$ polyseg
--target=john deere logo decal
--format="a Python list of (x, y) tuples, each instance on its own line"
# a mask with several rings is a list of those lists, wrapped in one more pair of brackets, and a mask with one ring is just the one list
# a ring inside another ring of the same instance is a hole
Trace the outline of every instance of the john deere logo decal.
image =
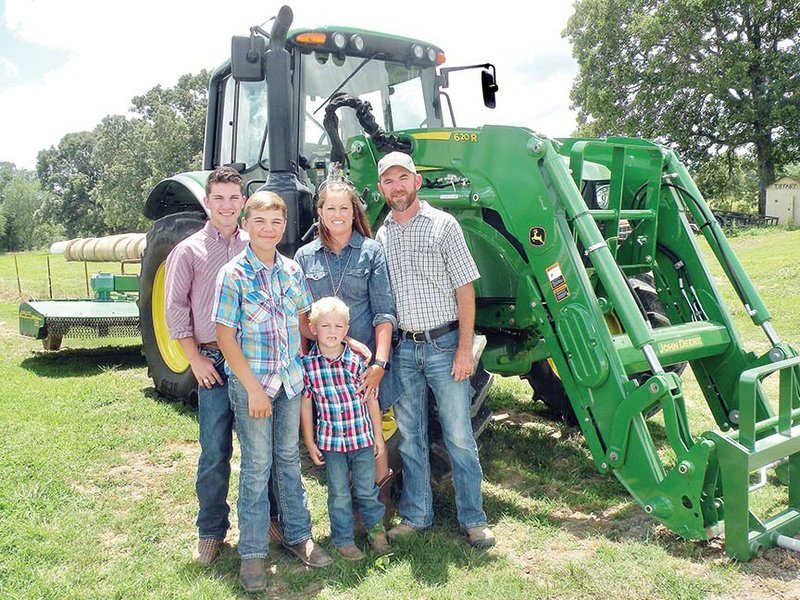
[(529, 241), (532, 246), (537, 247), (545, 245), (546, 233), (544, 228), (539, 226), (535, 226), (530, 228), (529, 235)]

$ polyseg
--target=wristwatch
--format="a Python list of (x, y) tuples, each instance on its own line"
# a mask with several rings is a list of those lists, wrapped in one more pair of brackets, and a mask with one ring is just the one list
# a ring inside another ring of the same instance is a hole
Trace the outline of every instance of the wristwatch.
[(373, 361), (373, 365), (376, 365), (385, 370), (383, 371), (388, 371), (390, 367), (390, 363), (388, 361), (380, 360), (377, 359)]

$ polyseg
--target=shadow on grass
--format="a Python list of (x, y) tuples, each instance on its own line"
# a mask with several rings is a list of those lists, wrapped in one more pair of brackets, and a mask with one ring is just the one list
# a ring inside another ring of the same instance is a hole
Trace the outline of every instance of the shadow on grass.
[[(512, 412), (509, 420), (491, 424), (482, 437), (481, 457), (486, 481), (497, 486), (497, 490), (484, 494), (485, 508), (490, 519), (505, 515), (522, 522), (560, 528), (581, 539), (603, 537), (613, 542), (654, 540), (674, 555), (690, 557), (720, 553), (711, 547), (706, 554), (692, 542), (685, 541), (650, 518), (612, 474), (604, 475), (598, 472), (580, 431), (562, 423), (541, 419), (534, 412), (516, 413)], [(650, 419), (648, 428), (657, 445), (665, 438), (664, 426)]]
[[(579, 430), (558, 422), (543, 420), (529, 405), (527, 412), (517, 413), (510, 409), (508, 421), (493, 423), (482, 436), (481, 458), (486, 481), (497, 486), (484, 494), (484, 506), (490, 520), (503, 516), (543, 528), (557, 528), (581, 540), (604, 539), (613, 543), (653, 543), (670, 555), (704, 565), (710, 560), (726, 560), (723, 540), (718, 538), (707, 541), (696, 541), (684, 539), (647, 515), (613, 474), (599, 474)], [(800, 579), (800, 556), (778, 549), (771, 549), (763, 557), (737, 567), (741, 572), (763, 575), (787, 581)], [(646, 425), (657, 447), (666, 445), (666, 430), (658, 420), (649, 419)], [(452, 504), (452, 491), (441, 496), (440, 501)]]
[(481, 439), (481, 456), (486, 480), (530, 498), (552, 501), (572, 507), (577, 510), (604, 510), (617, 504), (628, 496), (625, 490), (613, 476), (605, 476), (598, 473), (580, 431), (558, 422), (546, 421), (523, 415), (520, 422), (493, 423), (484, 433)]
[(146, 363), (139, 344), (130, 346), (109, 346), (93, 348), (84, 348), (66, 349), (58, 351), (38, 352), (22, 361), (21, 367), (32, 372), (41, 377), (55, 378), (84, 377), (96, 375), (109, 370), (125, 370), (145, 367)]
[(189, 416), (196, 421), (198, 420), (197, 409), (197, 405), (191, 405), (181, 400), (176, 400), (165, 396), (161, 394), (152, 386), (141, 388), (142, 395), (146, 398), (170, 407), (177, 413), (183, 416)]
[[(452, 583), (454, 569), (470, 569), (486, 565), (498, 560), (494, 555), (469, 547), (464, 538), (444, 527), (435, 526), (425, 531), (395, 543), (390, 554), (383, 556), (375, 556), (361, 540), (356, 543), (365, 550), (365, 559), (357, 562), (350, 562), (334, 557), (334, 564), (324, 569), (311, 569), (303, 567), (296, 559), (280, 549), (271, 541), (267, 560), (268, 586), (265, 597), (306, 598), (319, 594), (324, 588), (334, 588), (339, 595), (349, 596), (348, 590), (360, 587), (367, 578), (393, 569), (405, 567), (411, 572), (411, 576), (423, 586), (438, 587)], [(210, 576), (222, 583), (234, 594), (243, 594), (238, 582), (239, 557), (235, 546), (225, 549), (217, 562), (206, 568), (187, 562), (180, 572), (184, 578), (204, 579)], [(333, 555), (329, 537), (317, 540)]]

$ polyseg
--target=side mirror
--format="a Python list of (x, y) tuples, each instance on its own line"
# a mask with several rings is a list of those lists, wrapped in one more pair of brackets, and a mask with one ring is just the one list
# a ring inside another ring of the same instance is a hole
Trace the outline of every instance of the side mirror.
[(264, 57), (266, 49), (265, 39), (260, 36), (253, 35), (249, 36), (236, 36), (232, 37), (231, 54), (231, 64), (232, 76), (234, 80), (248, 82), (263, 81), (265, 76)]
[(498, 86), (494, 74), (486, 69), (481, 72), (481, 83), (484, 103), (487, 108), (496, 108), (496, 100), (495, 95), (498, 90)]

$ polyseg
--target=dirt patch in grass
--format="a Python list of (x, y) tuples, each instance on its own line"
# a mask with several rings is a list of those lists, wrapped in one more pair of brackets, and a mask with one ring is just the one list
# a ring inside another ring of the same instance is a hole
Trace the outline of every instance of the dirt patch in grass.
[(198, 441), (172, 441), (156, 451), (150, 452), (127, 452), (120, 456), (120, 464), (110, 468), (103, 473), (75, 483), (73, 487), (81, 494), (111, 502), (122, 500), (124, 505), (129, 505), (131, 501), (140, 501), (152, 495), (159, 495), (166, 487), (166, 478), (177, 472), (193, 473), (196, 466), (200, 450)]
[(128, 555), (129, 551), (127, 548), (128, 542), (128, 538), (127, 534), (109, 531), (104, 531), (100, 537), (100, 542), (106, 555), (120, 556), (121, 555)]
[(749, 562), (739, 565), (739, 570), (748, 577), (743, 578), (744, 585), (742, 589), (737, 592), (737, 599), (743, 599), (748, 600), (757, 598), (800, 599), (800, 554), (780, 548), (769, 549), (762, 557), (756, 558)]
[(613, 541), (644, 541), (653, 538), (657, 523), (632, 503), (626, 502), (596, 513), (585, 513), (578, 510), (570, 510), (562, 507), (552, 512), (552, 516), (556, 519), (561, 521), (561, 525), (566, 531), (579, 538), (595, 537), (601, 536)]
[(123, 456), (123, 464), (113, 467), (106, 472), (106, 476), (113, 481), (119, 482), (127, 497), (133, 500), (142, 500), (151, 496), (160, 496), (166, 494), (167, 479), (176, 473), (181, 473), (193, 479), (200, 451), (199, 441), (176, 440), (170, 442), (158, 450), (148, 453), (128, 453)]
[(154, 463), (149, 456), (138, 454), (128, 454), (124, 456), (125, 464), (114, 467), (108, 470), (106, 474), (111, 480), (118, 482), (125, 491), (124, 495), (130, 500), (137, 501), (142, 500), (153, 492), (162, 488), (164, 478), (177, 470), (178, 462), (168, 462), (161, 464)]

